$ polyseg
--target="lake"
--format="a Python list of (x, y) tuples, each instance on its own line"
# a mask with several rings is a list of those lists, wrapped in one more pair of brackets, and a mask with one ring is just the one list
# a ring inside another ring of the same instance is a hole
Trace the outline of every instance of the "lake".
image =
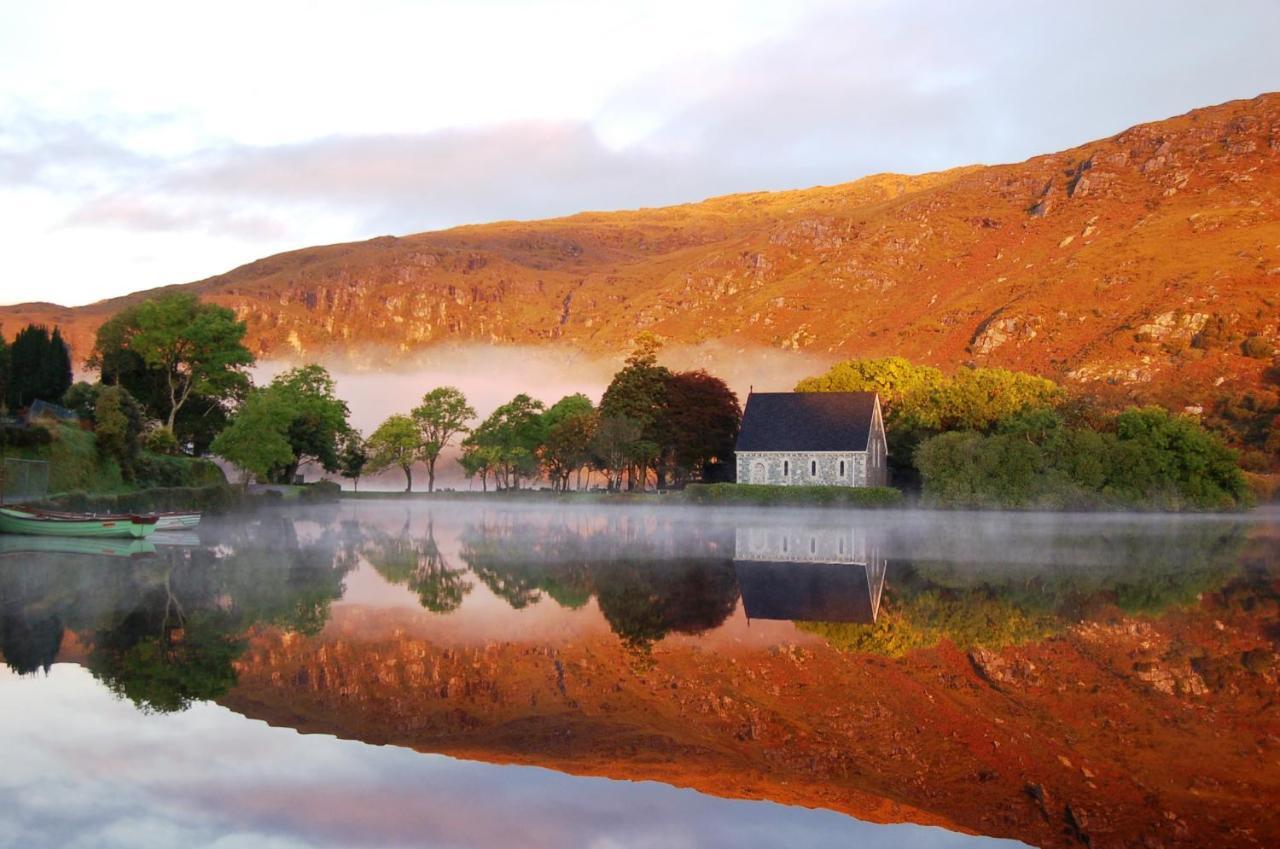
[(1272, 510), (1231, 517), (756, 510), (429, 499), (355, 502), (263, 512), (249, 519), (207, 520), (198, 532), (116, 544), (0, 536), (0, 847), (655, 847), (1280, 846), (1280, 514)]

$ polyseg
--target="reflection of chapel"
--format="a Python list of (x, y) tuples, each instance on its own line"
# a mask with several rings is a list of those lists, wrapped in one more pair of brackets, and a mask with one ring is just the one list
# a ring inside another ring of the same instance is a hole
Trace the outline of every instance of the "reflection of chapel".
[(877, 621), (887, 564), (879, 546), (869, 538), (865, 529), (850, 527), (738, 527), (735, 540), (734, 566), (747, 619), (871, 623)]
[(882, 486), (888, 483), (887, 448), (878, 394), (871, 392), (835, 393), (751, 393), (748, 398), (736, 447), (737, 483), (780, 485)]

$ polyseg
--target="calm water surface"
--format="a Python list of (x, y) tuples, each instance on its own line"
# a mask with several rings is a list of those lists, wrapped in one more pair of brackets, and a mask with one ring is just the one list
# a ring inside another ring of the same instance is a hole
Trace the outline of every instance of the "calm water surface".
[(1280, 515), (1266, 511), (1230, 518), (799, 512), (421, 501), (356, 503), (272, 512), (146, 543), (110, 544), (0, 537), (0, 847), (413, 847), (1140, 846), (1280, 846)]

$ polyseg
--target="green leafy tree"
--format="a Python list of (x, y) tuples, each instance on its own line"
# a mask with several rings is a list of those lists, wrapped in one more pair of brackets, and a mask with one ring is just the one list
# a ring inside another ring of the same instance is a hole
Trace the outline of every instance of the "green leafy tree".
[(487, 492), (487, 483), (488, 477), (498, 465), (497, 448), (484, 442), (484, 435), (474, 431), (462, 440), (462, 452), (458, 461), (463, 469), (465, 476), (469, 479), (479, 476), (482, 483), (482, 491)]
[(396, 414), (387, 418), (370, 436), (367, 443), (369, 455), (368, 467), (370, 471), (376, 472), (396, 466), (402, 469), (406, 477), (405, 493), (412, 490), (412, 465), (421, 458), (421, 440), (417, 425), (411, 417), (403, 414)]
[(501, 489), (518, 489), (521, 477), (534, 477), (538, 470), (538, 451), (545, 441), (546, 433), (543, 418), (544, 404), (523, 393), (498, 408), (478, 426), (472, 436), (472, 447), (482, 449), (493, 462), (493, 470)]
[(96, 444), (100, 453), (117, 461), (126, 479), (133, 479), (135, 475), (135, 461), (138, 455), (140, 439), (143, 428), (143, 413), (141, 407), (123, 387), (109, 385), (97, 393), (94, 415)]
[(579, 393), (562, 398), (543, 413), (543, 425), (546, 435), (539, 450), (539, 458), (545, 473), (555, 489), (567, 491), (570, 478), (591, 461), (591, 443), (597, 422), (596, 412), (592, 403), (585, 395)]
[(607, 489), (612, 490), (620, 488), (624, 471), (631, 458), (638, 453), (636, 446), (642, 439), (643, 427), (639, 422), (623, 417), (605, 416), (601, 415), (591, 442), (591, 449), (595, 465), (605, 475)]
[(446, 386), (433, 389), (424, 395), (420, 404), (412, 410), (412, 416), (421, 433), (421, 453), (427, 467), (429, 492), (434, 490), (436, 460), (454, 437), (465, 431), (467, 423), (476, 417), (476, 412), (468, 403), (464, 394), (455, 387)]
[(181, 409), (194, 394), (217, 398), (233, 397), (248, 387), (248, 376), (243, 370), (255, 360), (243, 343), (246, 328), (229, 309), (200, 302), (195, 296), (185, 293), (173, 293), (143, 302), (127, 315), (127, 321), (112, 325), (105, 336), (100, 332), (96, 359), (105, 374), (117, 368), (121, 348), (126, 348), (138, 357), (147, 368), (158, 372), (163, 381), (164, 394), (162, 418), (171, 430)]
[(799, 392), (877, 392), (880, 397), (887, 426), (897, 423), (899, 416), (911, 416), (928, 406), (929, 400), (945, 384), (945, 378), (937, 368), (915, 364), (902, 357), (892, 357), (850, 360), (834, 364), (825, 374), (801, 380), (794, 389)]
[(289, 414), (285, 434), (291, 448), (292, 460), (275, 470), (276, 481), (291, 484), (300, 465), (307, 462), (316, 462), (327, 472), (337, 472), (340, 467), (339, 451), (341, 440), (348, 430), (349, 409), (346, 403), (337, 397), (334, 380), (325, 368), (315, 363), (291, 369), (277, 376), (268, 387)]
[[(149, 417), (164, 420), (169, 416), (169, 377), (162, 369), (149, 367), (142, 357), (128, 346), (130, 339), (137, 331), (141, 304), (136, 304), (117, 313), (100, 326), (87, 365), (98, 369), (103, 384), (124, 386), (142, 404)], [(227, 388), (218, 389), (215, 395), (192, 391), (176, 414), (172, 431), (182, 444), (190, 446), (197, 456), (206, 452), (214, 438), (229, 423), (233, 404), (242, 401), (249, 388), (247, 376)]]
[(350, 429), (343, 435), (339, 449), (339, 474), (353, 481), (353, 487), (358, 491), (358, 483), (369, 462), (369, 454), (366, 442), (359, 431), (354, 429)]
[(294, 457), (286, 432), (292, 413), (278, 393), (267, 389), (259, 389), (250, 393), (229, 426), (214, 439), (210, 450), (234, 464), (245, 472), (244, 482), (247, 486), (251, 475), (265, 480), (271, 470), (291, 463)]
[(643, 489), (649, 467), (658, 456), (662, 442), (660, 431), (666, 400), (666, 390), (672, 376), (670, 370), (656, 362), (661, 343), (651, 334), (643, 334), (638, 338), (636, 347), (606, 389), (600, 404), (601, 417), (609, 419), (625, 419), (638, 423), (641, 429), (641, 436), (631, 443), (628, 470), (631, 486)]
[(1250, 494), (1234, 452), (1190, 417), (1173, 415), (1158, 406), (1128, 409), (1115, 418), (1115, 429), (1121, 455), (1114, 462), (1109, 488), (1129, 498), (1142, 497), (1151, 498), (1170, 494), (1177, 499), (1201, 507), (1222, 507), (1244, 502)]
[(82, 421), (93, 423), (98, 396), (103, 384), (93, 384), (83, 381), (73, 383), (66, 392), (61, 400), (61, 405), (77, 414)]

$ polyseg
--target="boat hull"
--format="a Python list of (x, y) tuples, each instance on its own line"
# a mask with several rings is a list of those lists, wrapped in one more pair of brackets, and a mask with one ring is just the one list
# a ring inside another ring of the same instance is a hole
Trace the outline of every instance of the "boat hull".
[(198, 513), (181, 513), (159, 514), (156, 526), (157, 531), (170, 531), (189, 530), (198, 526), (203, 514)]
[(0, 533), (22, 534), (26, 535), (116, 539), (121, 538), (141, 539), (149, 536), (157, 529), (156, 518), (126, 517), (95, 518), (91, 517), (76, 518), (35, 514), (6, 508), (0, 508)]

